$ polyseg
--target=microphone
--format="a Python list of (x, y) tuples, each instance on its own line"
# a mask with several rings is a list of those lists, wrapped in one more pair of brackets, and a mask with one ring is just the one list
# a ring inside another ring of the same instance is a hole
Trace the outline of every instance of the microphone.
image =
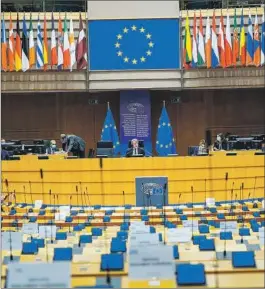
[(194, 202), (194, 193), (193, 186), (191, 186), (192, 200), (192, 241), (194, 238), (194, 204), (193, 206)]
[[(53, 226), (52, 217), (51, 219), (50, 225), (51, 229), (51, 237), (50, 235), (51, 239), (51, 243), (53, 244), (52, 231), (52, 224)], [(49, 192), (50, 200), (50, 207), (52, 207), (52, 203), (51, 196), (52, 193), (50, 188)], [(55, 218), (55, 213), (54, 215), (54, 220)]]
[[(225, 189), (226, 203), (227, 205), (227, 188), (228, 176), (228, 172), (226, 172), (225, 177)], [(225, 237), (224, 244), (224, 250), (223, 254), (225, 257), (227, 253), (226, 250), (226, 239)], [(226, 232), (227, 219), (225, 215), (225, 217), (225, 234)]]
[(82, 191), (82, 186), (81, 181), (79, 182), (80, 186), (80, 194), (82, 206), (82, 210), (84, 211), (84, 204), (82, 192), (83, 190)]
[(206, 185), (207, 179), (205, 179), (205, 208), (207, 208), (206, 197), (207, 194), (206, 189)]
[[(242, 196), (241, 200), (243, 201), (244, 199), (244, 183), (242, 181), (242, 187), (241, 185), (242, 189)], [(243, 207), (243, 204), (242, 205)]]
[[(72, 199), (72, 195), (70, 195), (70, 212), (71, 210), (71, 206), (72, 208), (71, 203)], [(69, 229), (68, 231), (70, 234), (71, 230), (71, 226), (69, 221), (69, 226), (68, 230)]]
[(231, 198), (230, 206), (230, 210), (232, 214), (233, 212), (233, 207), (232, 202), (233, 196), (234, 182), (232, 183), (231, 194), (230, 198), (231, 196), (230, 200)]
[(91, 205), (89, 196), (87, 186), (86, 189), (86, 193), (88, 200), (88, 204), (90, 208), (90, 212), (92, 218), (93, 215), (92, 205), (91, 207)]
[[(243, 224), (242, 228), (246, 227), (245, 226), (245, 218), (247, 214), (247, 210), (245, 213), (245, 217), (244, 215), (244, 211), (242, 209), (242, 226)], [(243, 239), (243, 234), (241, 237), (241, 242), (242, 244), (244, 240)], [(248, 198), (249, 199), (251, 193), (249, 191)], [(243, 186), (243, 183), (242, 184)], [(243, 208), (243, 205), (242, 206)]]
[(27, 204), (26, 195), (25, 184), (23, 187), (23, 192), (24, 196), (25, 206)]
[(255, 197), (256, 184), (256, 181), (257, 177), (255, 175), (254, 188), (253, 197), (255, 200), (256, 195)]
[(123, 190), (123, 202), (124, 212), (124, 216), (123, 217), (125, 223), (125, 215), (126, 217), (125, 210), (125, 193)]
[(43, 170), (41, 167), (40, 171), (41, 183), (42, 187), (42, 191), (43, 205), (44, 203), (44, 190), (43, 175)]
[[(77, 206), (79, 206), (79, 201), (78, 190), (78, 186), (76, 186), (77, 202)], [(79, 226), (79, 211), (78, 209), (77, 218), (78, 224)]]
[(31, 181), (29, 181), (29, 185), (30, 195), (31, 199), (32, 207), (34, 206), (32, 192)]
[(180, 203), (180, 199), (182, 195), (182, 193), (180, 193), (178, 199), (178, 207)]
[(166, 195), (167, 183), (164, 183), (163, 194), (163, 205), (164, 221), (164, 239), (163, 237), (164, 241), (164, 245), (166, 245), (166, 225), (165, 227), (166, 223), (166, 207), (165, 209), (166, 201)]
[(142, 190), (143, 204), (144, 209), (146, 209), (145, 203), (146, 205), (145, 200), (144, 188), (144, 184), (142, 182), (141, 190)]

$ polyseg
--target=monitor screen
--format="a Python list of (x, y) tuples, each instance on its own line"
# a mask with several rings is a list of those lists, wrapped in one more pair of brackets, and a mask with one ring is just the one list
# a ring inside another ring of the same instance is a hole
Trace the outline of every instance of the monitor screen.
[(102, 148), (111, 148), (112, 150), (113, 146), (113, 142), (109, 141), (100, 141), (98, 142), (97, 143), (97, 149)]

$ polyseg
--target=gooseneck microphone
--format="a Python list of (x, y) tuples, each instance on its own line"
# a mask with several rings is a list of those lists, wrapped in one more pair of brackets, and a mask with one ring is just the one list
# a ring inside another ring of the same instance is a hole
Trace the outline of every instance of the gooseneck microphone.
[(191, 186), (192, 200), (192, 241), (194, 238), (194, 193), (193, 186)]
[(45, 204), (44, 201), (44, 189), (43, 174), (43, 170), (41, 167), (40, 171), (41, 183), (42, 188), (42, 192), (43, 204)]
[[(51, 233), (50, 231), (51, 234), (50, 236), (51, 240), (52, 245), (53, 243), (52, 229), (53, 227), (52, 228), (53, 225), (53, 220), (51, 217), (50, 228)], [(52, 207), (52, 198), (51, 200), (52, 196), (51, 198), (52, 193), (50, 188), (49, 192), (50, 200), (50, 207)], [(55, 212), (54, 214), (54, 221), (55, 219)]]
[[(226, 172), (225, 177), (225, 194), (226, 198), (225, 201), (227, 205), (227, 188), (228, 176), (228, 172)], [(223, 256), (225, 256), (225, 258), (227, 253), (226, 248), (226, 239), (225, 237), (224, 244), (224, 249)], [(225, 215), (225, 221), (224, 219), (225, 225), (225, 235), (227, 231), (227, 229), (226, 231), (227, 219)]]
[(34, 205), (32, 193), (32, 190), (31, 181), (29, 181), (29, 186), (30, 196), (31, 198), (32, 208)]

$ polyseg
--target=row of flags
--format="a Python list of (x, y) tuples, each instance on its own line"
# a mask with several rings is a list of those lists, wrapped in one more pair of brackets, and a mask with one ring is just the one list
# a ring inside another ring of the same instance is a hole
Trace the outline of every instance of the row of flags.
[(201, 13), (199, 19), (199, 29), (195, 13), (194, 11), (193, 28), (193, 36), (191, 37), (189, 18), (187, 14), (185, 25), (185, 32), (183, 52), (183, 64), (185, 68), (204, 66), (208, 68), (224, 67), (235, 67), (240, 63), (241, 66), (261, 66), (265, 64), (265, 26), (264, 11), (263, 13), (261, 23), (261, 34), (259, 30), (259, 19), (257, 13), (256, 14), (254, 22), (254, 31), (251, 13), (249, 13), (247, 31), (245, 31), (244, 23), (243, 8), (242, 9), (240, 25), (240, 30), (238, 30), (237, 19), (237, 12), (235, 8), (234, 13), (232, 32), (230, 26), (230, 18), (228, 12), (226, 18), (226, 27), (224, 24), (224, 18), (222, 14), (220, 18), (218, 31), (217, 32), (215, 12), (214, 10), (211, 25), (209, 15), (206, 20), (206, 30), (204, 36), (203, 29), (203, 21)]
[[(173, 132), (169, 117), (164, 103), (159, 120), (157, 132), (156, 143), (156, 151), (159, 156), (167, 156), (172, 154), (176, 154), (176, 145), (175, 140), (173, 136)], [(111, 109), (108, 104), (108, 109), (103, 125), (101, 136), (101, 141), (111, 141), (113, 144), (114, 154), (116, 155), (122, 152), (121, 151), (118, 133), (113, 116)]]
[[(72, 71), (74, 65), (76, 64), (78, 70), (87, 67), (87, 41), (83, 27), (83, 23), (80, 12), (79, 27), (79, 32), (77, 41), (75, 41), (74, 36), (73, 22), (70, 18), (70, 28), (68, 32), (68, 20), (65, 15), (63, 25), (60, 15), (58, 22), (58, 30), (56, 34), (54, 23), (54, 18), (52, 13), (52, 27), (50, 43), (51, 43), (49, 48), (48, 41), (47, 28), (46, 13), (44, 17), (43, 28), (38, 17), (36, 46), (34, 40), (34, 34), (32, 22), (32, 18), (30, 15), (30, 20), (29, 29), (28, 29), (24, 15), (23, 19), (22, 36), (21, 38), (19, 19), (19, 14), (17, 14), (16, 35), (14, 34), (11, 16), (9, 22), (9, 34), (7, 38), (4, 17), (2, 18), (1, 57), (2, 70), (7, 71), (27, 71), (35, 64), (37, 69), (47, 70), (48, 65), (55, 67), (60, 70), (65, 69)], [(50, 60), (48, 56), (49, 52), (50, 48)]]

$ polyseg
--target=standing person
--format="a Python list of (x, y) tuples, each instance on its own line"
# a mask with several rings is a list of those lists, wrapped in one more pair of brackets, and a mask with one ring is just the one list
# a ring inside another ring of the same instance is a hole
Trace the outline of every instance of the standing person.
[(76, 156), (80, 158), (85, 158), (85, 141), (80, 137), (75, 135), (61, 134), (61, 140), (63, 148), (64, 151), (68, 153), (71, 152), (72, 152), (74, 156)]
[(226, 142), (223, 136), (224, 135), (220, 133), (220, 134), (217, 135), (216, 140), (214, 143), (214, 146), (213, 147), (214, 151), (225, 150), (226, 150)]
[(198, 151), (198, 155), (208, 154), (207, 153), (206, 143), (204, 139), (202, 139), (199, 144)]
[(128, 157), (140, 155), (145, 156), (145, 152), (143, 148), (139, 147), (139, 141), (137, 139), (133, 139), (131, 142), (132, 147), (127, 150), (126, 155)]

